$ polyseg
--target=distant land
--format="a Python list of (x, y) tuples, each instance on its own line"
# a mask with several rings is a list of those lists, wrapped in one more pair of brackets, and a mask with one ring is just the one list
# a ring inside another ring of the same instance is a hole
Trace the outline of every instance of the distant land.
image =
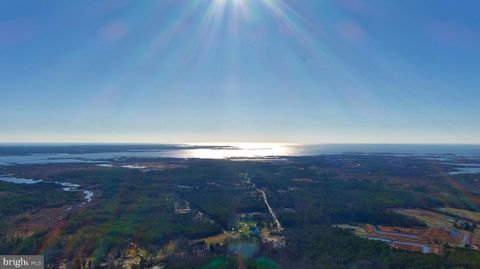
[(0, 229), (0, 254), (43, 254), (48, 268), (236, 268), (318, 268), (318, 263), (327, 268), (477, 268), (480, 264), (480, 183), (480, 145), (310, 145), (237, 143), (219, 145), (0, 145), (0, 221), (4, 224)]

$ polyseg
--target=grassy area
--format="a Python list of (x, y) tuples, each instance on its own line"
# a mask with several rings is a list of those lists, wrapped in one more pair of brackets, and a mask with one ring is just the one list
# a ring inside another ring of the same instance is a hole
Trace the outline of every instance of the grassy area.
[(334, 225), (334, 227), (338, 227), (339, 228), (353, 231), (353, 234), (360, 237), (365, 238), (368, 236), (368, 232), (363, 228), (362, 227), (345, 224), (342, 224), (338, 225)]
[(454, 220), (447, 216), (434, 212), (421, 209), (400, 209), (394, 211), (412, 217), (424, 223), (429, 227), (433, 227), (449, 229), (454, 229)]
[(462, 218), (466, 218), (472, 220), (476, 222), (480, 222), (480, 212), (476, 212), (462, 209), (452, 208), (447, 207), (445, 208), (441, 208), (438, 210), (455, 215)]
[(221, 233), (223, 234), (216, 235), (209, 237), (203, 239), (204, 242), (209, 245), (212, 244), (214, 245), (217, 244), (223, 245), (228, 239), (232, 239), (233, 238), (231, 234), (226, 232)]

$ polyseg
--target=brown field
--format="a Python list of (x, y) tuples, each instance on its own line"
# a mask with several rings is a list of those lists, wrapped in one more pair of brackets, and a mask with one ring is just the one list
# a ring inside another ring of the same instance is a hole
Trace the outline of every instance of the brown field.
[(218, 244), (223, 245), (230, 239), (234, 239), (238, 237), (238, 235), (234, 235), (231, 233), (224, 231), (223, 233), (205, 238), (201, 239), (195, 240), (194, 239), (192, 243), (204, 242), (208, 245), (212, 244), (214, 245)]

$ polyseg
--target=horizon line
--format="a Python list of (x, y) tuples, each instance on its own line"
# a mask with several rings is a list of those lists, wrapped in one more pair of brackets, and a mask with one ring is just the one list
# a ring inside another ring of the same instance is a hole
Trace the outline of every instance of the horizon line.
[(16, 145), (21, 146), (30, 145), (34, 146), (39, 145), (50, 145), (52, 146), (57, 145), (66, 146), (95, 145), (133, 145), (131, 146), (140, 145), (178, 145), (201, 146), (214, 146), (237, 145), (251, 145), (268, 144), (273, 145), (296, 146), (334, 145), (461, 145), (480, 146), (480, 142), (466, 143), (438, 142), (317, 142), (309, 143), (287, 142), (107, 142), (103, 141), (91, 142), (78, 141), (64, 142), (20, 142), (0, 141), (0, 146), (14, 146)]

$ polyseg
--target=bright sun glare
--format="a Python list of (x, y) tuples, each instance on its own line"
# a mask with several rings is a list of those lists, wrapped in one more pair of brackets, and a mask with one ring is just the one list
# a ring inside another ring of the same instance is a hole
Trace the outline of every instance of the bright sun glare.
[(304, 31), (304, 28), (311, 27), (311, 24), (309, 23), (296, 12), (286, 3), (282, 0), (212, 0), (205, 14), (203, 22), (207, 27), (216, 28), (223, 17), (235, 24), (233, 25), (238, 25), (240, 20), (250, 19), (252, 13), (259, 14), (258, 16), (269, 16), (274, 17), (278, 27), (290, 32), (303, 44), (312, 44), (313, 42)]
[(244, 15), (248, 15), (249, 11), (248, 12), (247, 1), (249, 0), (213, 0), (212, 6), (210, 9), (210, 15), (217, 16), (221, 16), (225, 13), (225, 9), (231, 5), (233, 8), (236, 14), (238, 10), (239, 11)]
[(286, 156), (291, 154), (292, 146), (295, 144), (277, 143), (193, 143), (190, 145), (199, 145), (218, 146), (231, 147), (233, 148), (206, 149), (199, 149), (191, 150), (189, 158), (225, 159), (226, 158), (259, 158), (281, 156)]

